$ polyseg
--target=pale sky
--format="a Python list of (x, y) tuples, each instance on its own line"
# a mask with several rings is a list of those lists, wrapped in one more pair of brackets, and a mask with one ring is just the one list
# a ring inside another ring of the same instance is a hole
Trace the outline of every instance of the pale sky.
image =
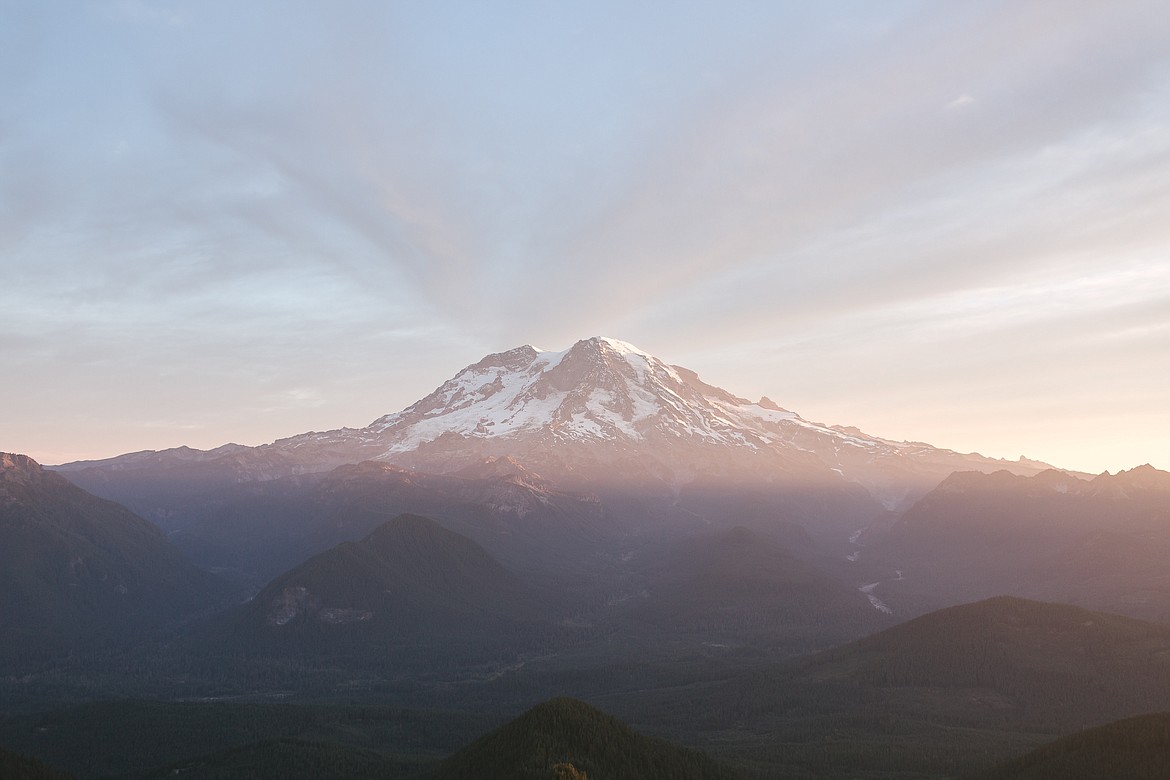
[(1032, 456), (1070, 469), (1114, 471), (1147, 462), (1170, 470), (1170, 15), (1165, 2), (1026, 0), (951, 2), (292, 2), (105, 0), (0, 0), (0, 447), (51, 463), (182, 445), (258, 444), (309, 430), (361, 426), (408, 405), (481, 356), (527, 343), (558, 350), (593, 334), (621, 338), (745, 397), (767, 396), (809, 419), (996, 457)]

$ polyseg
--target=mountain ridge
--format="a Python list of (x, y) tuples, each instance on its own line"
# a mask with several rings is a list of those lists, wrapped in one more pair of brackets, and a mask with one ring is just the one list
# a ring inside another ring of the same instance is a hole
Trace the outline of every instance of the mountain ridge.
[(159, 529), (120, 504), (93, 495), (24, 455), (0, 452), (0, 605), (0, 629), (9, 641), (0, 644), (0, 661), (38, 660), (98, 642), (118, 642), (207, 608), (221, 596), (212, 577), (189, 563)]
[(1076, 604), (1151, 620), (1170, 621), (1170, 582), (1164, 564), (1170, 552), (1170, 474), (1147, 465), (1085, 480), (1052, 469), (1030, 477), (1006, 473), (954, 473), (902, 515), (883, 536), (875, 538), (863, 553), (871, 563), (904, 573), (904, 577), (881, 586), (894, 603), (924, 599), (927, 606), (940, 603), (936, 600), (966, 601), (1001, 593)]

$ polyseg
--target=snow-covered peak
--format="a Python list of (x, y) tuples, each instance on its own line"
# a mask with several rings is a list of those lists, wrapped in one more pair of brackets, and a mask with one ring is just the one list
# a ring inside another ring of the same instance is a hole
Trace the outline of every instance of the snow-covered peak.
[(588, 340), (607, 347), (623, 355), (636, 355), (645, 358), (653, 357), (648, 353), (627, 342), (607, 337), (594, 337)]
[(595, 336), (590, 338), (579, 341), (570, 348), (560, 351), (543, 350), (535, 347), (529, 347), (536, 353), (539, 360), (545, 363), (547, 368), (552, 368), (558, 365), (567, 354), (575, 353), (609, 354), (619, 356), (626, 360), (631, 366), (642, 367), (650, 360), (660, 361), (652, 355), (628, 342), (608, 337)]
[(839, 431), (805, 420), (765, 398), (756, 404), (701, 381), (694, 372), (669, 364), (627, 342), (601, 336), (582, 340), (563, 351), (541, 350), (528, 345), (489, 356), (468, 367), (411, 407), (376, 420), (368, 429), (387, 445), (386, 458), (412, 451), (447, 434), (473, 440), (538, 440), (548, 444), (611, 441), (629, 444), (686, 440), (696, 443), (759, 450), (780, 446), (808, 450), (800, 442), (812, 435), (833, 443), (833, 447), (888, 447), (887, 443), (850, 431)]
[(889, 510), (907, 505), (952, 471), (1014, 468), (1021, 473), (1035, 473), (1039, 468), (1020, 468), (977, 455), (964, 455), (919, 443), (897, 442), (870, 436), (857, 429), (813, 423), (765, 397), (756, 403), (703, 382), (695, 372), (666, 362), (624, 341), (594, 336), (555, 352), (527, 345), (489, 356), (466, 368), (409, 408), (381, 418), (364, 429), (323, 434), (311, 442), (316, 449), (359, 447), (363, 457), (373, 457), (419, 469), (453, 473), (489, 457), (510, 455), (539, 474), (570, 480), (612, 465), (619, 477), (628, 467), (643, 477), (682, 485), (700, 472), (730, 475), (800, 473), (806, 478), (858, 482)]

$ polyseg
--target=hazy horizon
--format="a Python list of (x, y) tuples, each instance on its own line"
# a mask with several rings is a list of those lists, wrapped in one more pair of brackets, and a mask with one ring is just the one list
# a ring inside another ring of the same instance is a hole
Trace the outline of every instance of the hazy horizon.
[(896, 3), (558, 4), (302, 4), (99, 0), (84, 2), (5, 2), (0, 38), (0, 303), (7, 317), (0, 343), (7, 403), (0, 406), (0, 448), (50, 463), (185, 445), (260, 444), (307, 431), (360, 426), (417, 401), (471, 362), (526, 343), (556, 351), (595, 334), (621, 338), (742, 397), (766, 396), (812, 421), (855, 426), (873, 435), (1014, 460), (1022, 455), (1088, 473), (1170, 464), (1170, 36), (1170, 17), (1159, 2)]

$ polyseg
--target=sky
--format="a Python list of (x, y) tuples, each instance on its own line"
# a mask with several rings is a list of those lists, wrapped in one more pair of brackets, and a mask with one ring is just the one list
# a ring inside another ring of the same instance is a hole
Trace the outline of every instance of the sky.
[(1163, 0), (973, 0), (969, 2), (416, 2), (152, 0), (0, 0), (0, 448), (52, 463), (183, 445), (259, 444), (306, 431), (361, 426), (410, 404), (480, 357), (524, 344), (559, 350), (594, 334), (620, 338), (744, 397), (765, 395), (808, 419), (995, 457), (1026, 456), (1093, 473), (1149, 463), (1170, 470), (1170, 17)]

